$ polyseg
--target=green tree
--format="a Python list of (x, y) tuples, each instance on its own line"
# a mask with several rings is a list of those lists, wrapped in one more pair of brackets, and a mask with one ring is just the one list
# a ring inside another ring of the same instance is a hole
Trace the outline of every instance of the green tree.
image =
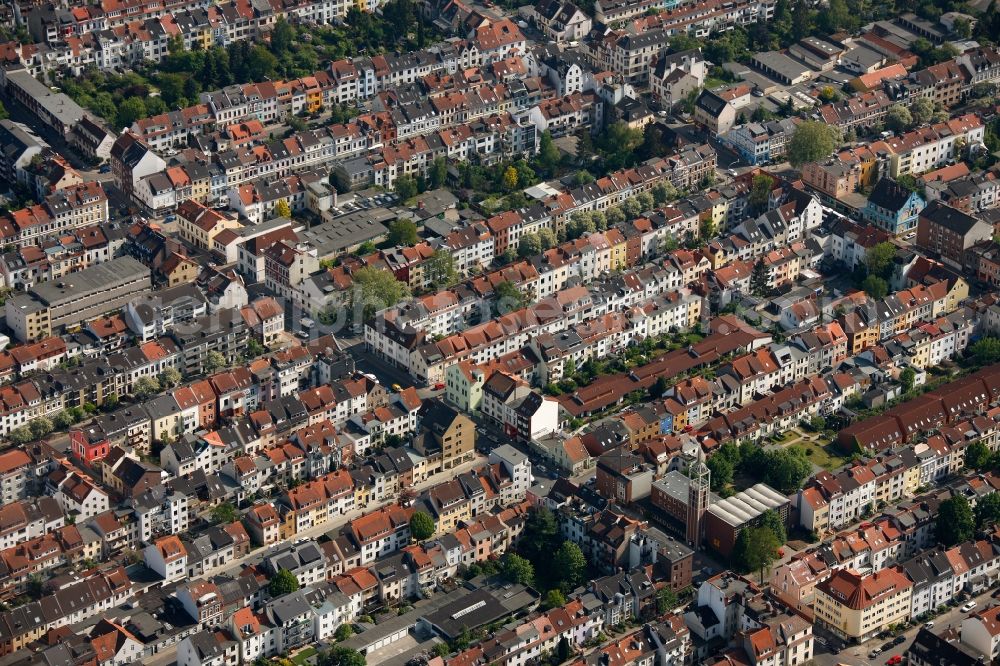
[(975, 522), (977, 528), (981, 529), (1000, 521), (1000, 493), (993, 492), (978, 499), (974, 510)]
[(720, 491), (728, 486), (732, 482), (735, 470), (732, 462), (724, 457), (719, 455), (714, 455), (707, 459), (706, 464), (711, 472), (710, 477), (712, 490), (716, 491)]
[(940, 503), (936, 520), (936, 529), (938, 541), (946, 547), (950, 547), (969, 540), (974, 536), (975, 524), (973, 513), (968, 501), (964, 495), (958, 494)]
[(286, 200), (282, 198), (276, 203), (274, 212), (276, 217), (287, 218), (292, 218), (292, 211), (290, 206)]
[(804, 164), (821, 160), (829, 156), (838, 146), (840, 142), (840, 134), (836, 127), (827, 124), (819, 121), (804, 121), (797, 126), (786, 149), (788, 161), (796, 168)]
[(130, 97), (121, 102), (118, 106), (116, 121), (118, 127), (125, 128), (131, 127), (134, 122), (147, 116), (147, 112), (145, 104), (142, 98), (138, 97)]
[(750, 290), (753, 295), (759, 297), (765, 297), (770, 291), (768, 270), (762, 259), (758, 259), (752, 270), (750, 278)]
[(865, 263), (868, 274), (877, 276), (884, 279), (888, 279), (890, 277), (897, 249), (891, 242), (883, 242), (874, 245), (866, 250)]
[(405, 174), (396, 178), (394, 185), (394, 192), (399, 198), (404, 203), (414, 197), (418, 194), (418, 186), (416, 180), (411, 176)]
[(29, 426), (24, 425), (14, 428), (9, 432), (8, 437), (12, 443), (19, 445), (27, 444), (35, 439)]
[(239, 513), (234, 505), (228, 502), (224, 502), (214, 507), (211, 512), (213, 522), (223, 524), (229, 524), (239, 520)]
[(775, 510), (768, 510), (763, 514), (762, 519), (761, 526), (770, 530), (775, 536), (780, 545), (787, 542), (787, 534), (785, 525), (780, 516)]
[(678, 194), (677, 190), (670, 181), (663, 181), (653, 186), (651, 190), (654, 200), (654, 205), (662, 205), (677, 198)]
[(295, 38), (295, 32), (291, 25), (283, 17), (279, 17), (275, 23), (270, 36), (271, 51), (279, 55), (289, 51), (292, 47), (293, 42)]
[(656, 603), (657, 613), (661, 615), (665, 614), (677, 608), (679, 601), (677, 595), (670, 587), (663, 587), (656, 593)]
[(504, 577), (511, 582), (529, 586), (533, 584), (535, 576), (534, 568), (531, 562), (525, 558), (513, 553), (507, 553), (503, 559), (501, 572)]
[(544, 251), (552, 248), (556, 245), (557, 241), (555, 233), (552, 229), (545, 227), (538, 229), (537, 234), (541, 251)]
[(662, 376), (659, 376), (654, 383), (648, 390), (649, 398), (654, 401), (662, 399), (663, 396), (669, 388), (670, 384), (666, 377)]
[[(107, 410), (113, 410), (118, 406), (119, 402), (119, 396), (113, 392), (103, 397), (102, 407)], [(211, 357), (212, 352), (209, 352), (209, 357)]]
[(276, 57), (272, 54), (262, 45), (257, 45), (251, 48), (245, 63), (246, 71), (246, 77), (251, 81), (258, 82), (275, 77), (278, 63)]
[(972, 26), (968, 18), (959, 17), (954, 19), (953, 26), (954, 32), (956, 36), (962, 39), (969, 39), (972, 35)]
[(596, 231), (596, 224), (594, 221), (592, 213), (588, 211), (575, 211), (571, 215), (566, 227), (566, 231), (567, 239), (574, 240), (586, 234)]
[(52, 422), (49, 418), (43, 416), (32, 420), (29, 424), (30, 431), (34, 439), (39, 439), (53, 432), (54, 426)]
[(708, 216), (700, 221), (699, 226), (699, 237), (703, 240), (709, 240), (715, 236), (716, 230), (716, 225), (712, 217)]
[(619, 206), (612, 206), (605, 211), (605, 215), (608, 228), (619, 226), (626, 221), (625, 215)]
[(454, 256), (449, 252), (442, 250), (435, 250), (432, 254), (425, 262), (423, 267), (425, 276), (432, 285), (439, 289), (451, 288), (458, 280), (458, 272), (455, 266)]
[(639, 217), (643, 212), (642, 206), (637, 197), (631, 197), (623, 202), (619, 207), (624, 215), (626, 220), (633, 220)]
[(571, 647), (566, 635), (563, 635), (557, 644), (556, 653), (557, 663), (561, 664), (566, 662), (568, 660), (572, 653)]
[(522, 258), (530, 257), (538, 254), (542, 251), (541, 244), (539, 237), (536, 233), (526, 233), (520, 238), (517, 249), (518, 256)]
[(552, 512), (543, 507), (532, 509), (527, 518), (523, 534), (518, 547), (520, 551), (524, 556), (533, 561), (550, 557), (559, 539), (560, 534), (558, 525)]
[(576, 543), (569, 541), (563, 541), (556, 551), (553, 557), (553, 571), (558, 573), (560, 577), (559, 586), (564, 592), (572, 591), (583, 581), (587, 563), (582, 551)]
[(987, 365), (1000, 361), (1000, 339), (992, 336), (986, 336), (977, 341), (970, 346), (969, 350), (974, 360), (981, 365)]
[(158, 375), (158, 379), (161, 386), (165, 388), (170, 388), (179, 384), (182, 379), (181, 373), (177, 370), (173, 368), (166, 368)]
[(845, 0), (829, 0), (826, 8), (818, 14), (820, 21), (822, 31), (826, 34), (832, 34), (851, 27), (855, 23)]
[(566, 599), (561, 590), (557, 588), (553, 588), (546, 593), (543, 599), (543, 606), (547, 609), (559, 608), (566, 604)]
[(775, 180), (767, 174), (759, 173), (753, 179), (749, 196), (749, 203), (754, 212), (759, 214), (767, 210), (770, 196), (775, 184)]
[(417, 226), (413, 221), (405, 219), (398, 219), (390, 224), (388, 238), (389, 243), (393, 246), (411, 246), (416, 245), (419, 241), (419, 237), (417, 231)]
[(885, 122), (886, 127), (896, 132), (902, 132), (909, 128), (913, 123), (913, 118), (909, 109), (901, 104), (896, 104), (889, 109), (886, 115)]
[(888, 293), (888, 285), (884, 279), (875, 275), (868, 275), (862, 283), (861, 288), (870, 298), (877, 300), (884, 298)]
[(26, 592), (29, 597), (34, 600), (37, 600), (46, 594), (46, 585), (43, 579), (37, 574), (31, 574), (26, 583)]
[(772, 451), (768, 451), (766, 468), (762, 476), (766, 483), (778, 489), (783, 493), (791, 493), (801, 488), (802, 482), (811, 474), (812, 466), (801, 449), (778, 449)]
[(410, 519), (409, 524), (411, 535), (416, 541), (424, 541), (430, 538), (434, 534), (436, 527), (434, 520), (430, 515), (423, 511), (418, 510), (414, 512)]
[(763, 582), (765, 570), (775, 561), (780, 544), (772, 531), (765, 527), (755, 527), (741, 530), (734, 548), (732, 558), (734, 567), (745, 573), (759, 571), (761, 582)]
[(546, 177), (552, 176), (558, 168), (561, 161), (561, 155), (559, 150), (555, 145), (550, 131), (545, 130), (540, 137), (539, 146), (539, 152), (535, 162)]
[(605, 162), (607, 170), (616, 170), (634, 164), (636, 160), (637, 150), (643, 141), (643, 132), (638, 129), (633, 129), (623, 122), (615, 122), (608, 126), (606, 130), (594, 142)]
[(911, 368), (907, 366), (900, 374), (900, 381), (904, 393), (908, 393), (913, 390), (916, 377), (916, 372)]
[(978, 439), (966, 448), (964, 464), (968, 468), (982, 471), (991, 467), (993, 460), (993, 454), (985, 443)]
[(608, 226), (608, 222), (604, 212), (600, 210), (595, 210), (590, 212), (590, 218), (594, 225), (595, 230), (602, 231), (607, 230)]
[(57, 429), (64, 430), (70, 427), (76, 422), (72, 415), (66, 410), (62, 410), (54, 418), (54, 424)]
[(262, 344), (255, 338), (250, 338), (247, 344), (245, 357), (249, 359), (253, 359), (258, 357), (265, 353), (266, 350)]
[(354, 633), (352, 626), (347, 623), (342, 623), (335, 631), (334, 637), (338, 642), (346, 640), (352, 637)]
[(209, 351), (206, 355), (204, 363), (204, 369), (206, 374), (209, 374), (226, 366), (226, 359), (220, 352), (214, 351)]
[(359, 305), (363, 307), (363, 315), (365, 319), (369, 318), (377, 311), (394, 305), (410, 296), (410, 289), (406, 284), (397, 280), (391, 273), (371, 267), (365, 267), (353, 272), (352, 277), (356, 290), (352, 296), (355, 306)]
[(527, 295), (514, 284), (507, 281), (503, 281), (498, 284), (494, 291), (494, 297), (497, 314), (502, 315), (526, 307), (529, 302)]
[(319, 653), (316, 662), (317, 666), (366, 666), (366, 660), (365, 656), (356, 650), (342, 646), (335, 646), (329, 650)]
[(446, 181), (447, 175), (447, 162), (444, 157), (438, 156), (433, 162), (429, 170), (429, 176), (430, 184), (433, 189), (437, 189), (443, 187)]
[(917, 125), (922, 125), (931, 121), (935, 110), (933, 101), (927, 97), (917, 97), (910, 106), (911, 122)]
[(134, 383), (132, 393), (136, 399), (142, 401), (158, 393), (161, 387), (158, 380), (154, 377), (141, 377)]
[(273, 597), (278, 597), (298, 590), (300, 585), (296, 576), (290, 571), (286, 569), (281, 569), (271, 577), (268, 586), (268, 592)]

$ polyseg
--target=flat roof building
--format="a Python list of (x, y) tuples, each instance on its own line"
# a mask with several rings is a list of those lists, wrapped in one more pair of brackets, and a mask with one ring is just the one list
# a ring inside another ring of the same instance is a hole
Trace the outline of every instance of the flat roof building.
[(758, 483), (752, 487), (728, 498), (710, 504), (705, 516), (705, 542), (715, 550), (726, 556), (730, 556), (740, 532), (744, 529), (760, 524), (763, 515), (770, 510), (776, 511), (783, 523), (787, 523), (791, 503), (788, 498), (766, 484)]
[(104, 314), (119, 309), (138, 295), (150, 291), (152, 282), (149, 269), (132, 257), (122, 257), (65, 276), (60, 280), (42, 283), (7, 301), (5, 309), (8, 324), (20, 341), (32, 341), (50, 336), (53, 330), (73, 327)]

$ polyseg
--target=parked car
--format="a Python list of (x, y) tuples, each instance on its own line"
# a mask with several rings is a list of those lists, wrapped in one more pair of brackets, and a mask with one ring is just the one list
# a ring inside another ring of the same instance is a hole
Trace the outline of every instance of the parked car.
[(393, 383), (391, 387), (393, 391), (398, 392), (402, 391), (403, 390), (400, 384), (396, 383)]
[(881, 652), (881, 648), (874, 648), (874, 649), (870, 651), (868, 655), (868, 659), (872, 660), (876, 658)]
[(880, 651), (882, 652), (886, 652), (892, 649), (895, 645), (896, 644), (892, 641), (888, 641), (890, 642), (885, 643), (880, 647)]
[(892, 655), (885, 663), (889, 666), (896, 666), (902, 663), (902, 659), (903, 659), (901, 655)]
[(441, 390), (445, 388), (445, 384), (440, 382), (434, 385), (434, 390)]
[(969, 612), (977, 606), (977, 602), (975, 600), (971, 600), (965, 604), (960, 608), (961, 612)]
[(905, 643), (906, 639), (906, 635), (901, 635), (897, 637), (891, 642), (893, 647), (895, 647)]
[(931, 629), (935, 626), (935, 622), (933, 620), (928, 622), (923, 625), (923, 628), (930, 630)]
[(102, 164), (98, 170), (98, 173), (103, 174), (110, 173), (111, 169), (111, 165), (109, 164)]

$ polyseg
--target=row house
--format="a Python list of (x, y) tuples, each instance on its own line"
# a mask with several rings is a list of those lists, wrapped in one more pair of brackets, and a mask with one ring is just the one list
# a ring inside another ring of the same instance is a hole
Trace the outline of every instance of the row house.
[(11, 212), (4, 218), (0, 218), (0, 234), (4, 243), (18, 246), (39, 245), (43, 239), (73, 231), (81, 227), (94, 226), (105, 222), (108, 218), (108, 198), (99, 182), (89, 182), (72, 188), (57, 191), (47, 196), (41, 204)]
[(289, 538), (302, 531), (335, 519), (336, 515), (342, 516), (354, 509), (354, 485), (350, 475), (342, 469), (311, 481), (309, 481), (286, 492), (277, 504), (278, 515), (281, 520), (281, 538)]
[[(628, 27), (636, 31), (663, 30), (671, 34), (685, 33), (699, 39), (705, 39), (714, 33), (727, 31), (735, 27), (752, 25), (760, 21), (767, 22), (774, 17), (775, 3), (770, 0), (707, 0), (697, 3), (661, 3), (662, 10), (649, 16), (635, 17), (647, 13), (645, 8), (628, 10), (625, 15), (619, 15), (620, 9), (607, 14), (608, 21), (603, 21), (598, 18), (599, 23), (607, 24), (615, 20), (629, 17), (633, 18)], [(597, 5), (604, 5), (637, 7), (643, 3), (629, 0), (605, 0)]]
[(73, 624), (108, 611), (132, 597), (132, 584), (121, 566), (108, 571), (95, 573), (85, 578), (75, 578), (67, 584), (46, 597), (44, 604), (38, 601), (32, 602), (0, 614), (0, 624), (3, 628), (0, 638), (0, 652), (7, 654), (20, 651), (33, 641), (41, 637), (48, 631)]
[(913, 130), (901, 135), (873, 143), (870, 148), (887, 167), (885, 174), (893, 178), (903, 175), (918, 175), (941, 167), (958, 158), (963, 150), (971, 146), (981, 144), (984, 136), (985, 126), (981, 118), (976, 114), (969, 113), (949, 120)]

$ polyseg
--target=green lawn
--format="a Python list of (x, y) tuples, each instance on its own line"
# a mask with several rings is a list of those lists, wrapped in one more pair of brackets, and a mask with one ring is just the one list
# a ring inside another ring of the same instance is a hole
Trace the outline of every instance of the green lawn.
[(793, 440), (800, 438), (800, 434), (793, 430), (788, 430), (778, 435), (772, 435), (772, 441), (779, 444), (791, 442)]
[(705, 79), (704, 88), (707, 90), (712, 90), (715, 88), (720, 87), (726, 85), (725, 81), (713, 77), (709, 77)]
[(296, 654), (292, 659), (293, 662), (299, 666), (306, 666), (308, 658), (316, 654), (317, 650), (313, 646), (308, 646)]
[(831, 471), (840, 467), (846, 463), (849, 459), (841, 455), (832, 444), (823, 446), (816, 442), (801, 440), (788, 448), (801, 450), (806, 454), (806, 458), (811, 462), (823, 468)]

